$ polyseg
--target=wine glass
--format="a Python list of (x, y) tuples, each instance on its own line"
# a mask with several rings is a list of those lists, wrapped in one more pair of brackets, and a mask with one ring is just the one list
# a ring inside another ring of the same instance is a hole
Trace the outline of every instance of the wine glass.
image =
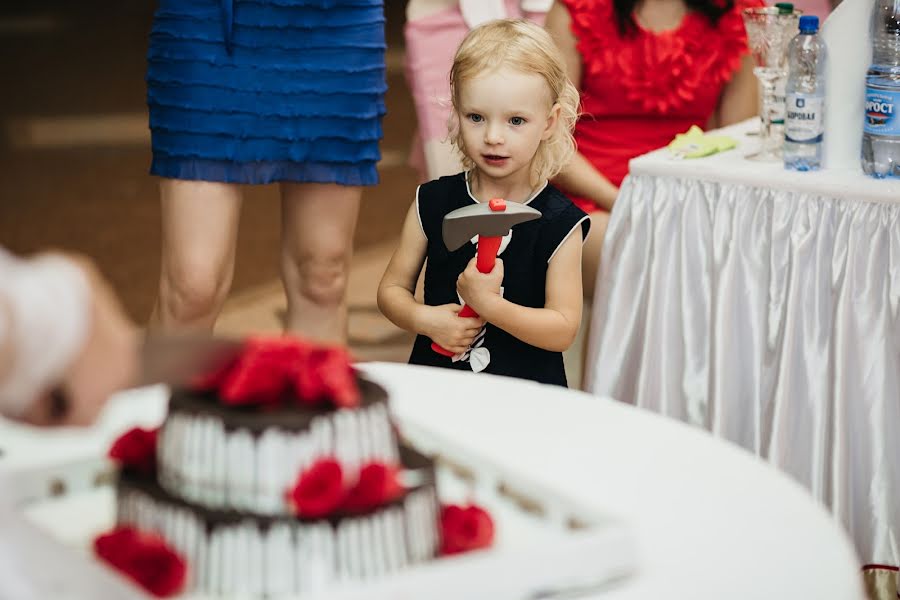
[(788, 66), (787, 48), (790, 41), (798, 31), (799, 10), (787, 11), (774, 7), (745, 8), (742, 14), (748, 37), (748, 43), (756, 65), (754, 73), (758, 80), (760, 115), (761, 124), (760, 135), (760, 148), (758, 152), (748, 155), (747, 158), (763, 161), (776, 161), (781, 159), (781, 149), (783, 140), (773, 134), (772, 117), (778, 112), (777, 84), (786, 79)]

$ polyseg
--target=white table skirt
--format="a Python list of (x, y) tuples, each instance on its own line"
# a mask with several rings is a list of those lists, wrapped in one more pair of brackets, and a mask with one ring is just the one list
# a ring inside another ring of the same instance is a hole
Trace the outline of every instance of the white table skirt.
[[(900, 181), (874, 181), (856, 172), (791, 173), (776, 164), (759, 164), (742, 158), (747, 148), (704, 159), (678, 162), (661, 150), (634, 160), (611, 216), (594, 304), (586, 373), (589, 389), (703, 427), (760, 455), (798, 480), (830, 509), (851, 535), (863, 564), (900, 565), (900, 201)], [(754, 125), (747, 123), (725, 130), (749, 145), (744, 133)]]

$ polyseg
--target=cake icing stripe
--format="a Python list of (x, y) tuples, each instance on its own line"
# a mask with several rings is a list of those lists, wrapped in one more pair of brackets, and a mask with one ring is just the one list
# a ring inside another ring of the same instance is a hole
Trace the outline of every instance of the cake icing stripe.
[(438, 501), (433, 490), (422, 490), (426, 500), (425, 506), (426, 512), (426, 520), (424, 524), (428, 542), (427, 551), (428, 555), (433, 555), (437, 553), (439, 544), (438, 533), (440, 527), (438, 513), (437, 515)]
[(369, 413), (369, 409), (356, 410), (354, 415), (355, 425), (358, 437), (359, 453), (362, 463), (371, 462), (375, 456), (374, 447), (372, 441)]
[(208, 568), (206, 574), (205, 585), (204, 590), (211, 593), (216, 593), (220, 590), (221, 572), (221, 564), (222, 544), (221, 540), (222, 532), (214, 530), (207, 533), (209, 542), (208, 549)]
[(192, 553), (192, 568), (189, 573), (190, 579), (192, 586), (188, 589), (197, 590), (204, 589), (208, 577), (209, 561), (208, 549), (209, 545), (206, 529), (197, 518), (192, 516), (192, 522), (195, 534), (195, 542), (194, 549)]
[(371, 516), (366, 516), (357, 520), (358, 524), (358, 534), (360, 543), (359, 548), (359, 554), (362, 578), (370, 578), (376, 574), (373, 555), (376, 550), (372, 537), (372, 533), (370, 527)]
[(199, 475), (197, 483), (199, 487), (199, 496), (204, 505), (215, 505), (214, 473), (213, 444), (215, 421), (210, 418), (204, 418), (201, 423), (202, 437), (202, 441), (197, 459), (199, 468), (198, 469)]
[(328, 584), (334, 580), (336, 567), (335, 540), (334, 528), (329, 524), (321, 523), (313, 526), (315, 543), (313, 546), (314, 550), (314, 557), (312, 561), (311, 578), (311, 584), (310, 589), (315, 593), (319, 593)]
[(298, 525), (294, 527), (295, 539), (293, 555), (295, 556), (295, 584), (294, 593), (302, 594), (312, 589), (312, 577), (314, 545), (315, 541), (313, 537), (314, 527), (307, 525)]
[(254, 506), (260, 513), (269, 515), (280, 514), (284, 512), (283, 491), (288, 489), (289, 483), (284, 480), (279, 464), (280, 457), (284, 455), (285, 440), (283, 435), (277, 430), (269, 430), (256, 440), (256, 465), (257, 485)]
[(397, 528), (394, 517), (395, 509), (391, 509), (380, 514), (380, 522), (384, 536), (386, 553), (387, 571), (392, 572), (401, 567), (402, 563), (401, 559), (400, 550), (398, 546), (400, 537), (397, 534)]
[(422, 529), (419, 525), (419, 495), (414, 492), (409, 495), (406, 507), (406, 519), (409, 524), (409, 529), (412, 534), (412, 543), (410, 555), (410, 563), (418, 563), (422, 556)]
[(366, 549), (363, 555), (365, 569), (368, 576), (378, 576), (384, 574), (383, 559), (383, 544), (377, 528), (377, 514), (372, 514), (365, 517), (363, 525), (363, 537)]
[(226, 487), (227, 479), (227, 459), (225, 430), (224, 426), (221, 422), (217, 421), (213, 429), (213, 441), (211, 445), (211, 450), (213, 459), (213, 474), (210, 486), (212, 490), (211, 498), (213, 507), (223, 507), (227, 505)]
[(322, 417), (317, 417), (312, 422), (309, 435), (315, 440), (314, 449), (310, 457), (310, 461), (315, 457), (331, 455), (335, 453), (335, 445), (333, 428), (330, 419)]
[(351, 445), (352, 431), (349, 431), (350, 425), (348, 422), (348, 416), (345, 411), (337, 411), (334, 417), (335, 433), (335, 440), (334, 455), (338, 462), (348, 471), (357, 469), (357, 460), (353, 449)]
[(365, 574), (363, 568), (362, 554), (363, 548), (361, 536), (361, 525), (358, 519), (350, 519), (347, 527), (349, 532), (348, 534), (351, 541), (350, 549), (351, 573), (355, 579), (363, 579)]
[(183, 478), (180, 486), (181, 492), (185, 498), (193, 501), (197, 501), (195, 478), (195, 469), (194, 452), (197, 439), (197, 429), (196, 425), (197, 419), (195, 416), (190, 416), (184, 419), (183, 450), (183, 454), (181, 460)]

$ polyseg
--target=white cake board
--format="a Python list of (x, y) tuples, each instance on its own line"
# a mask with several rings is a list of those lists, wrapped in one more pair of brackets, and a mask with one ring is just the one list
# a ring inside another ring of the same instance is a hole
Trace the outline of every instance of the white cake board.
[[(404, 432), (422, 451), (439, 455), (438, 484), (442, 501), (458, 503), (473, 500), (487, 508), (495, 520), (497, 535), (493, 549), (437, 560), (376, 580), (328, 588), (319, 596), (294, 597), (298, 600), (505, 600), (515, 600), (563, 597), (594, 597), (628, 578), (636, 570), (637, 552), (630, 531), (620, 522), (570, 504), (549, 489), (540, 489), (519, 473), (513, 473), (445, 440), (443, 444), (421, 428), (404, 427)], [(18, 522), (18, 537), (27, 540), (21, 556), (25, 577), (37, 598), (104, 598), (128, 600), (147, 597), (94, 558), (90, 549), (93, 537), (115, 526), (114, 492), (108, 484), (110, 466), (102, 454), (117, 434), (134, 425), (155, 426), (162, 420), (165, 408), (165, 388), (153, 388), (120, 395), (93, 429), (55, 433), (54, 444), (48, 444), (45, 433), (1, 423), (5, 453), (0, 462), (0, 479), (5, 479), (4, 490), (17, 489), (15, 500), (25, 519)], [(209, 596), (183, 595), (182, 600), (206, 600)]]

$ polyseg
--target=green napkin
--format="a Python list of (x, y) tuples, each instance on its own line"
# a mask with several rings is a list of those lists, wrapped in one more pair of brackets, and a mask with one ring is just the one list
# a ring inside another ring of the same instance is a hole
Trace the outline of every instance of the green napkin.
[(714, 136), (706, 135), (701, 128), (694, 125), (685, 133), (677, 134), (675, 138), (667, 147), (675, 158), (699, 158), (735, 148), (737, 144), (736, 140), (728, 136)]

